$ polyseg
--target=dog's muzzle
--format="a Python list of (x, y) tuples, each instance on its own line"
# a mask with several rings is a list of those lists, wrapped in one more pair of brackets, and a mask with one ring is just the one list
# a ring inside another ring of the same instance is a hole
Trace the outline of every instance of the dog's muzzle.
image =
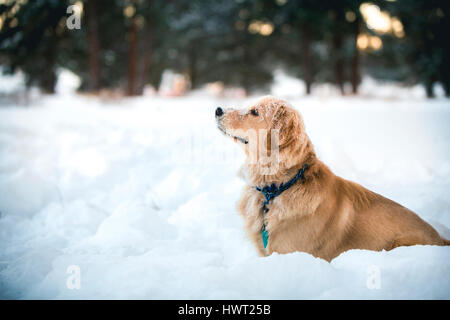
[(221, 120), (221, 118), (224, 114), (223, 109), (219, 107), (215, 110), (215, 115), (217, 122), (218, 129), (227, 136), (228, 136), (245, 144), (248, 144), (248, 140), (247, 140), (244, 138), (237, 136), (235, 136), (227, 132), (225, 128), (223, 126)]

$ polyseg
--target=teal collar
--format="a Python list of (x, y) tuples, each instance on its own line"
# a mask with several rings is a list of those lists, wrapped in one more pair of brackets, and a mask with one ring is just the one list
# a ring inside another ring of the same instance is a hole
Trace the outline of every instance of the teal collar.
[[(305, 171), (309, 168), (309, 164), (304, 164), (303, 166), (295, 176), (286, 183), (282, 183), (278, 186), (274, 184), (268, 185), (261, 187), (255, 186), (256, 190), (264, 194), (265, 200), (262, 207), (263, 215), (263, 220), (264, 220), (264, 216), (269, 210), (266, 205), (274, 198), (278, 196), (283, 192), (290, 188), (297, 180), (301, 179), (302, 181), (305, 179), (304, 176)], [(269, 235), (266, 229), (265, 221), (263, 224), (261, 231), (262, 241), (265, 250), (268, 244)]]

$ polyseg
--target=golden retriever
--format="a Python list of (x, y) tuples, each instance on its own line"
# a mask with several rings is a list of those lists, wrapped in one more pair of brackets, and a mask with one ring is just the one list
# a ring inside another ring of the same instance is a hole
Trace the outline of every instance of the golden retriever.
[[(244, 219), (247, 232), (261, 256), (269, 255), (273, 252), (284, 253), (299, 251), (310, 253), (314, 256), (330, 261), (341, 253), (351, 249), (390, 250), (399, 246), (422, 245), (450, 245), (450, 241), (441, 237), (436, 230), (413, 212), (397, 203), (367, 189), (358, 184), (336, 176), (326, 165), (317, 158), (312, 144), (305, 130), (302, 118), (286, 101), (272, 97), (264, 97), (247, 109), (241, 110), (216, 108), (216, 118), (219, 129), (243, 147), (246, 155), (246, 160), (239, 174), (248, 183), (238, 203), (238, 210)], [(280, 193), (268, 199), (260, 190), (268, 186), (274, 186)]]

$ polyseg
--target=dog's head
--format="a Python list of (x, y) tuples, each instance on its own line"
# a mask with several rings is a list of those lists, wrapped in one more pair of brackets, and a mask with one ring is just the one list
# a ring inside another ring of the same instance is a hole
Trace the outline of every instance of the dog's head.
[(268, 96), (270, 97), (263, 97), (246, 109), (227, 109), (217, 108), (215, 112), (218, 128), (225, 134), (244, 147), (247, 156), (256, 161), (263, 159), (262, 155), (271, 156), (276, 155), (279, 161), (283, 161), (283, 157), (290, 146), (299, 141), (303, 140), (306, 136), (302, 119), (299, 113), (291, 107), (286, 101)]

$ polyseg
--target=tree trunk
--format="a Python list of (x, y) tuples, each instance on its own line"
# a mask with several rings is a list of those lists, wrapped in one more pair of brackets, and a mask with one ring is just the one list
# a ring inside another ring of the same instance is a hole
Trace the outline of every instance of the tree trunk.
[(152, 31), (151, 22), (149, 18), (146, 22), (145, 35), (145, 41), (143, 50), (142, 65), (142, 71), (140, 77), (140, 81), (138, 90), (138, 94), (141, 95), (143, 94), (144, 88), (148, 81), (151, 62), (152, 54)]
[(49, 45), (46, 47), (44, 57), (45, 72), (41, 76), (39, 82), (39, 86), (43, 93), (48, 94), (55, 94), (55, 88), (57, 80), (56, 69), (56, 36), (52, 35)]
[(129, 30), (128, 37), (129, 52), (128, 53), (128, 62), (127, 83), (128, 81), (127, 90), (127, 96), (134, 96), (138, 94), (138, 75), (137, 71), (138, 51), (138, 29), (136, 23), (135, 18), (132, 19)]
[(358, 36), (360, 32), (360, 18), (361, 17), (357, 16), (355, 22), (354, 20), (353, 29), (353, 39), (354, 49), (351, 66), (351, 78), (352, 92), (353, 94), (357, 94), (360, 80), (359, 69), (359, 51), (357, 46), (357, 42)]
[(303, 76), (306, 86), (306, 95), (311, 94), (312, 80), (311, 51), (311, 39), (310, 32), (307, 26), (303, 25), (301, 28), (301, 53), (303, 72)]
[(98, 26), (97, 5), (96, 0), (90, 0), (86, 1), (88, 41), (89, 59), (89, 76), (88, 91), (98, 91), (100, 88), (100, 50), (98, 30)]
[(427, 98), (433, 98), (435, 97), (433, 85), (434, 85), (434, 82), (432, 81), (426, 81), (424, 85), (425, 87)]
[(334, 33), (333, 38), (333, 46), (334, 50), (333, 54), (335, 55), (335, 61), (334, 65), (335, 77), (336, 84), (338, 87), (341, 93), (341, 95), (345, 95), (344, 86), (344, 73), (343, 75), (344, 70), (342, 54), (342, 35), (340, 31), (336, 30)]
[(191, 90), (196, 88), (197, 86), (197, 55), (194, 48), (194, 50), (191, 51), (189, 55), (189, 71), (188, 71), (190, 79), (191, 85)]
[(448, 98), (450, 98), (450, 83), (447, 81), (446, 80), (443, 84), (444, 89), (445, 93), (445, 96)]
[(40, 86), (43, 93), (48, 94), (54, 94), (55, 92), (55, 87), (57, 79), (56, 73), (54, 69), (54, 64), (52, 65), (48, 65), (45, 73), (41, 81), (41, 85)]
[(335, 81), (341, 93), (341, 95), (345, 95), (344, 86), (344, 72), (343, 49), (342, 51), (343, 42), (342, 25), (344, 17), (344, 13), (340, 10), (338, 10), (334, 22), (335, 29), (333, 33), (333, 45), (334, 65)]
[(247, 31), (248, 29), (249, 22), (247, 21), (243, 32), (241, 32), (242, 36), (242, 38), (243, 60), (242, 59), (243, 68), (241, 68), (242, 82), (242, 86), (244, 90), (247, 97), (250, 93), (251, 88), (250, 83), (251, 62), (250, 64), (251, 57), (250, 52), (251, 49), (249, 43), (249, 35)]

